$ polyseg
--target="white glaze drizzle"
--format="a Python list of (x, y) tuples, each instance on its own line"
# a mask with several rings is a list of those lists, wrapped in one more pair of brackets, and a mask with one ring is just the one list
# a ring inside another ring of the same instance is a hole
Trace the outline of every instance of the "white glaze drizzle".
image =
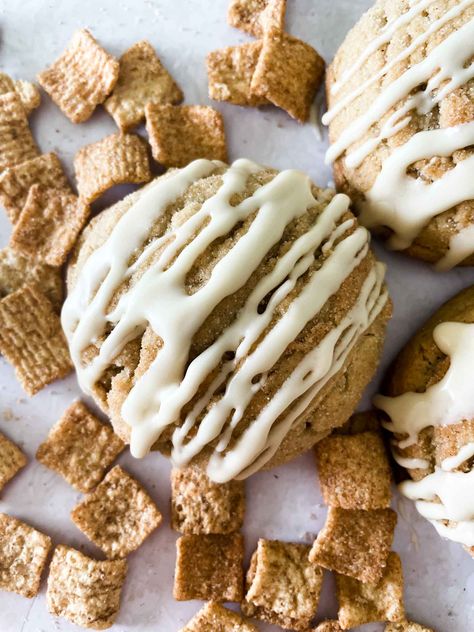
[[(468, 176), (474, 169), (474, 157), (468, 157), (431, 186), (408, 176), (405, 170), (416, 160), (425, 160), (437, 155), (449, 156), (448, 147), (453, 146), (452, 152), (472, 144), (473, 122), (455, 127), (418, 132), (406, 143), (394, 149), (384, 164), (371, 189), (367, 193), (360, 221), (369, 227), (388, 226), (394, 231), (388, 245), (395, 249), (407, 248), (431, 219), (460, 202), (474, 198), (472, 178)], [(425, 115), (451, 92), (474, 77), (474, 64), (466, 65), (474, 53), (474, 20), (471, 19), (433, 48), (422, 61), (410, 67), (400, 76), (386, 86), (370, 106), (343, 131), (327, 152), (326, 160), (329, 164), (346, 152), (344, 160), (348, 168), (357, 168), (381, 142), (391, 137), (410, 123), (412, 110)], [(340, 99), (323, 117), (323, 122), (328, 125), (340, 112), (412, 53), (451, 20), (459, 16), (473, 4), (473, 0), (462, 0), (434, 21), (402, 51), (372, 76)], [(350, 77), (351, 70), (355, 71), (381, 46), (388, 42), (398, 28), (405, 25), (426, 7), (421, 5), (430, 3), (418, 2), (406, 12), (388, 24), (376, 38), (372, 40), (336, 85), (336, 94)], [(471, 232), (452, 239), (449, 252), (439, 265), (444, 269), (460, 262), (474, 250), (471, 240)], [(397, 108), (381, 126), (375, 136), (350, 151), (352, 147), (393, 108)], [(400, 107), (395, 106), (422, 84), (427, 86), (408, 97)]]
[(436, 263), (435, 268), (440, 271), (445, 271), (450, 269), (462, 262), (470, 256), (474, 254), (474, 223), (464, 228), (453, 236), (450, 241), (448, 250), (444, 256)]
[(392, 450), (392, 454), (394, 459), (396, 463), (403, 467), (407, 469), (427, 469), (429, 466), (429, 461), (420, 458), (412, 457), (405, 457), (399, 454), (396, 450)]
[[(433, 337), (439, 349), (450, 358), (449, 368), (442, 379), (429, 387), (422, 393), (408, 392), (396, 397), (375, 396), (374, 404), (389, 415), (390, 421), (384, 424), (387, 429), (406, 438), (399, 439), (394, 445), (402, 449), (416, 442), (419, 434), (424, 428), (450, 425), (474, 418), (474, 391), (471, 378), (474, 370), (474, 323), (443, 322), (434, 329)], [(474, 546), (474, 469), (468, 473), (452, 471), (474, 455), (474, 443), (468, 443), (460, 448), (457, 454), (444, 459), (439, 467), (419, 481), (405, 481), (400, 487), (402, 494), (416, 501), (417, 510), (435, 525), (438, 531), (446, 537), (469, 546)], [(413, 468), (410, 458), (408, 466), (394, 449), (394, 458), (406, 467)], [(438, 521), (456, 521), (455, 527), (447, 527)]]
[[(308, 177), (298, 171), (284, 171), (239, 204), (231, 206), (229, 199), (245, 188), (248, 177), (262, 168), (250, 161), (238, 160), (223, 174), (221, 187), (193, 216), (167, 234), (147, 245), (135, 264), (128, 266), (132, 254), (146, 243), (149, 230), (170, 203), (182, 194), (191, 183), (214, 172), (217, 164), (202, 159), (150, 186), (136, 203), (122, 216), (105, 243), (88, 258), (63, 309), (62, 320), (82, 388), (88, 393), (125, 344), (142, 333), (149, 324), (164, 344), (144, 374), (136, 380), (122, 407), (122, 418), (131, 428), (131, 453), (143, 457), (164, 430), (180, 420), (183, 407), (194, 398), (205, 378), (218, 367), (225, 352), (233, 351), (235, 358), (223, 364), (210, 387), (172, 435), (172, 456), (175, 463), (182, 466), (213, 441), (219, 442), (209, 461), (208, 474), (219, 483), (249, 472), (267, 461), (322, 387), (339, 370), (359, 337), (377, 316), (388, 298), (382, 288), (383, 268), (378, 264), (367, 276), (359, 298), (350, 313), (303, 359), (265, 408), (233, 445), (229, 445), (248, 404), (284, 351), (367, 254), (369, 239), (366, 229), (353, 226), (353, 221), (338, 223), (350, 205), (347, 196), (337, 194), (319, 215), (317, 222), (282, 255), (270, 273), (259, 281), (234, 321), (212, 345), (186, 365), (193, 336), (217, 305), (244, 285), (271, 247), (279, 242), (286, 226), (316, 204)], [(235, 224), (254, 214), (248, 230), (216, 264), (207, 282), (195, 293), (187, 294), (183, 281), (197, 259), (219, 236), (227, 235)], [(327, 254), (322, 266), (312, 274), (279, 320), (266, 332), (277, 308), (293, 289), (299, 277), (309, 270), (319, 247)], [(120, 298), (113, 312), (106, 314), (106, 309), (117, 288), (154, 253), (158, 258)], [(114, 327), (101, 346), (98, 354), (87, 366), (82, 363), (82, 351), (101, 336), (110, 322)], [(258, 312), (259, 303), (275, 289), (263, 314)], [(208, 408), (216, 390), (225, 383), (225, 393)]]

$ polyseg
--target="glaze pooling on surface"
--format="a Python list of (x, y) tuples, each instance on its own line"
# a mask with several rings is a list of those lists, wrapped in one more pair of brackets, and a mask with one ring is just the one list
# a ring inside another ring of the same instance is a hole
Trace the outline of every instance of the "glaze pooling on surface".
[[(464, 201), (474, 199), (474, 185), (472, 175), (474, 168), (474, 157), (470, 156), (461, 161), (441, 178), (429, 184), (408, 174), (406, 169), (419, 160), (427, 160), (435, 156), (451, 156), (454, 152), (474, 145), (474, 121), (461, 125), (438, 129), (427, 129), (416, 133), (406, 142), (392, 149), (371, 187), (367, 190), (362, 203), (361, 223), (369, 227), (389, 227), (393, 232), (388, 245), (394, 249), (407, 249), (432, 218)], [(429, 51), (421, 61), (408, 67), (403, 73), (385, 86), (367, 109), (350, 122), (328, 149), (326, 160), (329, 164), (342, 157), (347, 168), (356, 169), (382, 143), (408, 126), (412, 120), (412, 113), (428, 114), (451, 93), (474, 77), (474, 20), (471, 19), (451, 33)], [(358, 97), (377, 82), (383, 80), (398, 64), (403, 63), (434, 34), (438, 33), (452, 20), (460, 16), (474, 4), (473, 0), (462, 0), (431, 22), (425, 31), (413, 39), (405, 49), (385, 64), (368, 79), (336, 101), (322, 119), (325, 124), (329, 124)], [(371, 41), (352, 65), (330, 89), (330, 95), (337, 95), (351, 77), (371, 55), (390, 42), (392, 36), (429, 6), (431, 2), (421, 0), (412, 4), (407, 11), (385, 25), (379, 36)], [(452, 239), (446, 256), (440, 263), (441, 270), (455, 265), (474, 253), (474, 240), (469, 230), (461, 237)], [(377, 130), (368, 140), (360, 142), (373, 126)]]
[[(390, 421), (383, 425), (393, 433), (401, 436), (394, 441), (395, 448), (394, 455), (396, 461), (409, 468), (427, 468), (430, 464), (422, 459), (406, 459), (398, 454), (397, 449), (403, 449), (417, 442), (420, 432), (426, 428), (445, 426), (474, 418), (474, 391), (471, 377), (474, 371), (474, 323), (443, 322), (434, 329), (433, 337), (439, 349), (449, 357), (450, 365), (443, 378), (438, 382), (430, 386), (422, 393), (408, 392), (396, 397), (376, 396), (373, 403), (388, 415)], [(474, 444), (468, 443), (461, 447), (457, 454), (444, 459), (434, 470), (419, 481), (406, 481), (399, 486), (403, 494), (416, 502), (417, 510), (431, 522), (443, 536), (468, 546), (474, 546), (474, 470), (467, 472), (453, 471), (474, 455)], [(457, 523), (448, 527), (442, 521), (448, 521)]]
[[(249, 177), (262, 168), (246, 159), (237, 161), (223, 173), (221, 187), (192, 216), (165, 234), (147, 243), (150, 229), (173, 201), (183, 194), (192, 183), (215, 172), (223, 164), (200, 159), (150, 185), (136, 203), (121, 217), (105, 242), (86, 261), (63, 308), (62, 320), (82, 389), (91, 394), (97, 381), (124, 347), (150, 326), (162, 342), (159, 352), (144, 373), (137, 378), (122, 407), (121, 416), (131, 429), (131, 453), (143, 457), (164, 431), (182, 420), (172, 433), (172, 459), (178, 465), (183, 466), (211, 444), (216, 445), (208, 462), (208, 474), (218, 483), (251, 473), (270, 459), (289, 431), (324, 385), (340, 370), (359, 337), (378, 316), (388, 298), (383, 285), (384, 267), (380, 264), (374, 265), (366, 277), (358, 299), (346, 315), (296, 367), (273, 398), (237, 438), (234, 432), (251, 400), (280, 356), (368, 254), (369, 238), (367, 230), (344, 218), (350, 204), (346, 195), (334, 195), (310, 229), (293, 242), (266, 276), (259, 280), (232, 324), (208, 347), (187, 364), (193, 337), (217, 305), (245, 284), (268, 251), (281, 240), (285, 228), (317, 204), (309, 177), (293, 169), (280, 173), (238, 204), (229, 201), (245, 189)], [(186, 291), (185, 278), (201, 254), (236, 225), (252, 217), (247, 231), (215, 265), (207, 282), (191, 295)], [(276, 309), (282, 306), (300, 277), (310, 270), (319, 249), (325, 254), (319, 269), (315, 269), (276, 323), (269, 327)], [(83, 362), (83, 351), (107, 331), (107, 336), (95, 357), (88, 363)], [(207, 390), (184, 417), (182, 412), (212, 372), (217, 372)], [(111, 312), (107, 308), (118, 287), (136, 275)], [(137, 276), (140, 266), (152, 255), (159, 258)], [(208, 404), (224, 385), (225, 393), (207, 409)], [(129, 265), (134, 252), (142, 250), (138, 260)], [(263, 312), (258, 307), (269, 294), (270, 298)]]

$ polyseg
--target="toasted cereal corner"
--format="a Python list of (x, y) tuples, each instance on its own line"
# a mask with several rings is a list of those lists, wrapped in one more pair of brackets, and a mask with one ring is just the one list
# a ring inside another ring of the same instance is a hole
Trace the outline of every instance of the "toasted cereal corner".
[(210, 602), (205, 604), (187, 624), (178, 632), (258, 632), (256, 627), (248, 621), (236, 613), (223, 607), (219, 604), (214, 602)]
[(16, 475), (16, 473), (26, 465), (27, 461), (26, 457), (17, 445), (11, 441), (4, 435), (0, 432), (0, 492), (6, 484), (8, 482)]

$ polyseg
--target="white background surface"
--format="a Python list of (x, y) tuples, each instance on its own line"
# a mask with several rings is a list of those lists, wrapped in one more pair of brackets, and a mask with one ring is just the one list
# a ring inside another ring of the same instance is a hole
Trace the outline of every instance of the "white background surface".
[[(76, 28), (89, 27), (108, 51), (117, 55), (138, 39), (148, 38), (185, 92), (186, 103), (208, 103), (204, 57), (212, 49), (251, 39), (226, 25), (227, 0), (22, 0), (0, 0), (0, 67), (18, 78), (31, 79), (60, 53)], [(51, 386), (29, 400), (14, 379), (12, 369), (0, 359), (0, 430), (22, 446), (30, 459), (29, 465), (6, 487), (0, 499), (0, 511), (15, 515), (51, 535), (55, 542), (78, 547), (92, 555), (101, 554), (72, 524), (68, 513), (81, 496), (60, 477), (34, 461), (35, 450), (64, 409), (79, 393), (74, 377)], [(439, 632), (467, 632), (474, 629), (474, 562), (459, 546), (441, 540), (430, 525), (417, 516), (411, 505), (397, 496), (393, 504), (400, 512), (394, 547), (402, 556), (406, 583), (406, 609), (411, 618), (434, 627)], [(201, 607), (198, 602), (175, 603), (172, 590), (176, 535), (168, 528), (169, 464), (162, 456), (152, 455), (139, 462), (124, 454), (118, 461), (145, 484), (165, 516), (165, 522), (129, 560), (129, 571), (119, 616), (114, 631), (175, 632)], [(253, 550), (258, 537), (311, 541), (324, 522), (325, 510), (322, 504), (312, 455), (308, 454), (284, 467), (252, 477), (247, 484), (248, 507), (245, 528), (247, 555)], [(280, 168), (295, 167), (307, 171), (318, 184), (327, 185), (331, 175), (321, 162), (327, 142), (318, 140), (314, 127), (299, 125), (277, 109), (250, 110), (228, 105), (215, 105), (224, 114), (231, 159), (244, 156)], [(388, 279), (395, 307), (380, 374), (418, 325), (443, 301), (474, 280), (473, 270), (459, 270), (439, 275), (427, 266), (386, 252), (377, 245), (380, 256), (388, 263)], [(329, 62), (348, 29), (370, 4), (370, 0), (290, 0), (286, 29), (314, 45)], [(42, 105), (31, 117), (34, 133), (42, 152), (56, 151), (70, 170), (74, 153), (82, 145), (99, 139), (115, 130), (113, 121), (101, 110), (91, 120), (79, 126), (70, 123), (44, 94)], [(44, 580), (40, 595), (32, 601), (10, 593), (0, 593), (0, 632), (67, 632), (79, 629), (66, 621), (52, 618), (46, 610)], [(327, 575), (317, 619), (336, 614), (331, 576)], [(0, 220), (0, 246), (7, 243), (10, 229), (4, 214)], [(109, 200), (123, 193), (124, 187), (108, 196)], [(372, 625), (363, 629), (382, 630), (383, 625)], [(278, 629), (258, 623), (260, 630)], [(377, 378), (369, 391), (376, 388)]]

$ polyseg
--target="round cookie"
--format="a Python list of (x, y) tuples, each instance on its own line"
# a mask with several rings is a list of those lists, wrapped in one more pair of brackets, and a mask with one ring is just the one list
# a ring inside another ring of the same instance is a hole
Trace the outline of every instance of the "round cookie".
[(405, 251), (412, 256), (436, 263), (441, 270), (457, 265), (474, 265), (474, 81), (472, 67), (474, 52), (474, 5), (468, 0), (378, 0), (347, 35), (327, 73), (327, 94), (329, 109), (322, 121), (329, 125), (330, 146), (326, 161), (333, 162), (336, 187), (350, 196), (362, 223), (387, 238), (389, 247)]
[(384, 425), (394, 434), (393, 453), (395, 460), (406, 469), (412, 480), (401, 484), (402, 493), (415, 501), (419, 512), (431, 521), (441, 535), (465, 545), (474, 554), (474, 392), (472, 384), (474, 369), (474, 286), (459, 293), (439, 309), (410, 341), (392, 365), (383, 394), (375, 398), (375, 405), (384, 412), (388, 420)]
[(279, 173), (242, 159), (230, 166), (201, 159), (180, 170), (171, 171), (97, 216), (83, 232), (68, 270), (68, 296), (61, 316), (80, 384), (111, 417), (116, 432), (131, 445), (132, 454), (143, 456), (151, 447), (171, 454), (176, 465), (205, 462), (209, 476), (219, 483), (285, 461), (306, 450), (349, 417), (377, 366), (391, 307), (383, 280), (384, 268), (371, 254), (368, 230), (359, 226), (349, 209), (350, 200), (344, 195), (316, 188), (305, 174), (291, 170)]

